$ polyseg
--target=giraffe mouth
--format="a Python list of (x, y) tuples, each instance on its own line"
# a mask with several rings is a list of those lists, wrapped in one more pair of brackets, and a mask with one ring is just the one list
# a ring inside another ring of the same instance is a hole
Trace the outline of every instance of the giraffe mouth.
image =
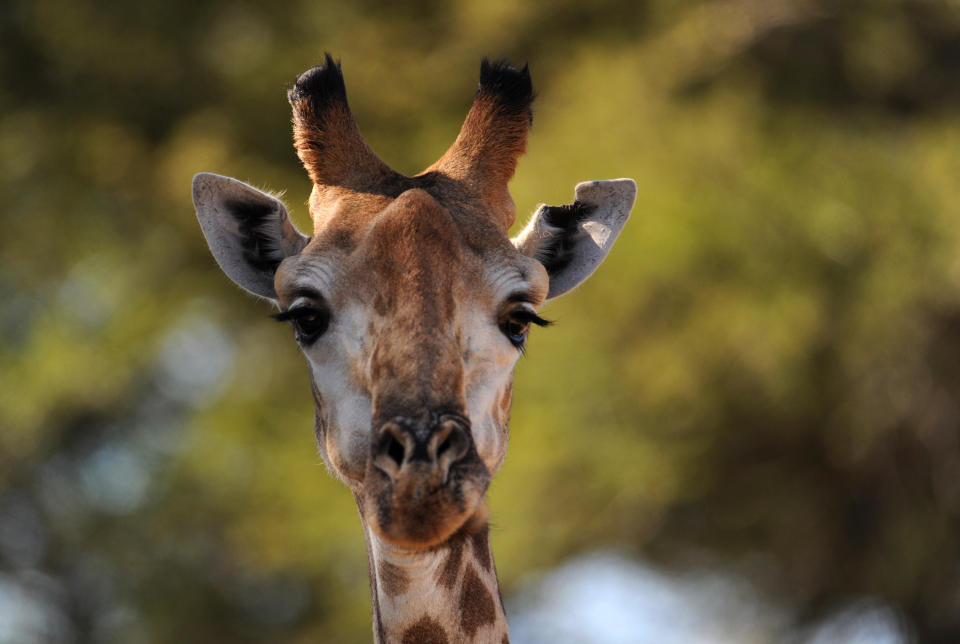
[(491, 477), (472, 444), (466, 455), (455, 463), (445, 472), (429, 463), (415, 462), (391, 474), (371, 463), (365, 478), (364, 503), (364, 515), (370, 517), (372, 527), (379, 537), (398, 546), (417, 549), (426, 549), (442, 544), (467, 524), (478, 519), (485, 520), (486, 514), (485, 496)]

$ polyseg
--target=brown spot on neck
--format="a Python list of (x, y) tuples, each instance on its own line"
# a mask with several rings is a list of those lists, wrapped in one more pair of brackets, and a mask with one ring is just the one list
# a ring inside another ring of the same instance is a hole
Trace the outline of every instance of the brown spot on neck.
[(439, 571), (437, 579), (439, 584), (449, 590), (453, 589), (458, 581), (462, 558), (463, 548), (463, 539), (456, 536), (449, 541), (449, 552), (446, 561)]
[(409, 585), (409, 578), (403, 570), (395, 565), (387, 561), (381, 561), (378, 566), (379, 574), (379, 579), (382, 590), (388, 595), (393, 596), (402, 595), (407, 589)]
[(481, 565), (483, 569), (489, 572), (492, 570), (492, 560), (488, 537), (488, 530), (485, 526), (485, 528), (473, 534), (470, 538), (472, 545), (475, 559)]
[(424, 616), (404, 631), (402, 638), (402, 644), (448, 644), (449, 640), (446, 633), (441, 625), (437, 620), (428, 616)]
[(463, 630), (469, 637), (473, 637), (482, 626), (494, 623), (496, 618), (495, 605), (490, 592), (483, 583), (475, 569), (470, 565), (465, 575), (460, 598), (461, 624)]

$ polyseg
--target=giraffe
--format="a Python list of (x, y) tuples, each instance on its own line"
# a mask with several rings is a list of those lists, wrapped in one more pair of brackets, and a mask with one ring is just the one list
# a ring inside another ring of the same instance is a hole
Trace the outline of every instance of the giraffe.
[(509, 642), (509, 632), (489, 541), (486, 490), (505, 459), (514, 369), (532, 326), (549, 324), (537, 313), (543, 303), (574, 288), (598, 268), (627, 220), (637, 194), (631, 179), (578, 183), (572, 204), (539, 207), (517, 237), (507, 235), (517, 213), (507, 187), (526, 145), (534, 95), (529, 70), (483, 59), (477, 93), (455, 142), (437, 162), (416, 176), (404, 176), (387, 167), (364, 142), (349, 107), (340, 63), (327, 54), (324, 63), (300, 75), (289, 92), (295, 148), (313, 185), (308, 204), (314, 231), (309, 237), (296, 230), (279, 198), (231, 178), (203, 172), (193, 178), (193, 198), (200, 225), (216, 262), (237, 285), (276, 304), (278, 320), (289, 321), (308, 366), (315, 407), (314, 432), (324, 464), (355, 496), (368, 554), (374, 638), (376, 642)]

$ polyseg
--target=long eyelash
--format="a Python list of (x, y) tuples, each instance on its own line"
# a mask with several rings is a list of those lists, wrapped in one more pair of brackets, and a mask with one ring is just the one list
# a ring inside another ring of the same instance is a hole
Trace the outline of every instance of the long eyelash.
[(544, 327), (552, 325), (555, 322), (541, 318), (534, 312), (524, 309), (520, 309), (515, 311), (511, 314), (513, 318)]
[(273, 319), (281, 322), (286, 321), (309, 317), (313, 315), (317, 315), (321, 311), (310, 307), (299, 307), (271, 315)]

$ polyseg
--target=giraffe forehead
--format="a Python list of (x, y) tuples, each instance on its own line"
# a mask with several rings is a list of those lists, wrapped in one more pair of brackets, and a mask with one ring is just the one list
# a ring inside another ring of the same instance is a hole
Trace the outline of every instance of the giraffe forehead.
[(541, 264), (518, 253), (504, 233), (491, 227), (488, 221), (476, 217), (476, 213), (448, 207), (424, 190), (414, 189), (401, 194), (374, 222), (366, 237), (360, 257), (364, 267), (374, 267), (377, 285), (395, 292), (408, 292), (416, 301), (423, 297), (452, 298), (457, 302), (481, 301), (485, 303), (496, 303), (519, 291), (529, 293), (533, 301), (540, 303), (546, 294), (547, 278)]
[(359, 257), (362, 264), (370, 268), (382, 290), (402, 294), (408, 297), (450, 300), (455, 295), (453, 291), (463, 279), (471, 253), (465, 249), (460, 231), (449, 211), (423, 190), (410, 190), (401, 195), (377, 217), (366, 236)]
[(317, 290), (334, 305), (344, 306), (359, 301), (381, 316), (403, 313), (427, 315), (440, 324), (454, 322), (457, 308), (488, 308), (519, 292), (529, 293), (531, 302), (540, 303), (546, 294), (547, 278), (540, 264), (518, 253), (506, 235), (472, 212), (461, 209), (447, 199), (418, 188), (407, 190), (391, 200), (372, 195), (370, 199), (350, 201), (350, 207), (336, 208), (316, 229), (312, 240), (300, 255), (284, 263), (278, 273), (276, 288), (283, 301), (302, 290)]

